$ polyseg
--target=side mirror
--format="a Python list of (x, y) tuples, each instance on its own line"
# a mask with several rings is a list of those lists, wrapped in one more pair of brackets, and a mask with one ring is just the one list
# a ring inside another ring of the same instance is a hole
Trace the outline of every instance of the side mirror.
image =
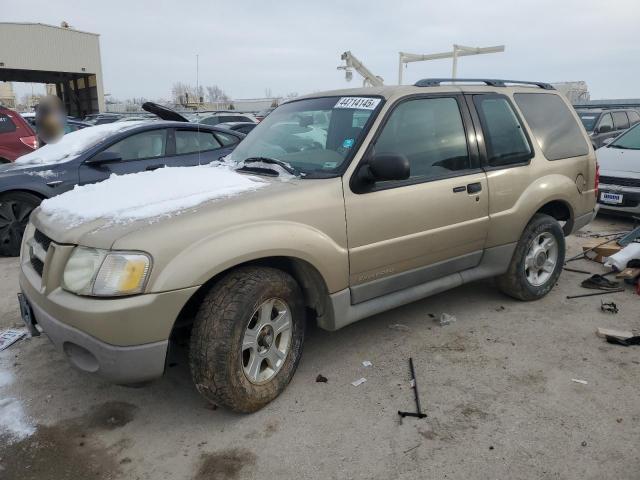
[(86, 164), (97, 165), (105, 163), (109, 163), (118, 162), (122, 160), (121, 154), (106, 150), (101, 152), (100, 152), (89, 159), (85, 161)]
[(597, 133), (607, 133), (612, 131), (612, 127), (609, 125), (603, 125), (599, 127), (598, 128)]
[(389, 153), (379, 153), (381, 154), (376, 154), (369, 160), (368, 165), (374, 181), (380, 181), (403, 180), (408, 179), (410, 175), (410, 167), (409, 160), (403, 154)]
[(606, 146), (612, 143), (615, 139), (613, 136), (612, 138), (608, 138), (603, 140), (603, 146)]

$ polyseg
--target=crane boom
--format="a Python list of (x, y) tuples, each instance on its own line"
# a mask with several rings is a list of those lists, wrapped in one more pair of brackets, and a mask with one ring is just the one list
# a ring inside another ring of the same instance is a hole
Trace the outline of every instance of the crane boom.
[(339, 66), (336, 68), (340, 70), (345, 70), (345, 74), (347, 81), (350, 81), (352, 77), (352, 70), (354, 70), (363, 77), (363, 86), (379, 87), (384, 85), (383, 78), (375, 75), (356, 57), (348, 50), (341, 55), (341, 60), (345, 61), (345, 65)]

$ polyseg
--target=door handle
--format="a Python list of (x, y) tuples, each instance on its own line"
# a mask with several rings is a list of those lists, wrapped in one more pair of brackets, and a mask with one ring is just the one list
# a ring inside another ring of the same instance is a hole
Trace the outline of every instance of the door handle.
[(468, 194), (474, 194), (478, 193), (482, 190), (482, 186), (480, 182), (474, 182), (476, 183), (471, 183), (467, 185), (466, 189)]
[(457, 186), (459, 187), (454, 187), (453, 190), (454, 193), (458, 193), (467, 191), (467, 187), (465, 186)]

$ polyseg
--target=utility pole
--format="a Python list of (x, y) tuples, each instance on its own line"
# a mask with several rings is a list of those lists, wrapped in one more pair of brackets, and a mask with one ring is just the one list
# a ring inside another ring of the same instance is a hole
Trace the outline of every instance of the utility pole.
[(399, 52), (398, 84), (402, 86), (403, 76), (403, 69), (404, 65), (413, 62), (434, 60), (452, 58), (452, 79), (457, 78), (457, 67), (458, 57), (482, 54), (505, 52), (505, 45), (486, 47), (470, 47), (454, 44), (452, 51), (425, 55), (408, 53), (404, 52)]
[(341, 55), (341, 60), (345, 61), (345, 65), (339, 66), (336, 68), (339, 70), (345, 70), (345, 77), (347, 81), (351, 81), (353, 76), (353, 69), (363, 77), (363, 86), (379, 87), (384, 85), (382, 77), (374, 75), (365, 65), (348, 50)]

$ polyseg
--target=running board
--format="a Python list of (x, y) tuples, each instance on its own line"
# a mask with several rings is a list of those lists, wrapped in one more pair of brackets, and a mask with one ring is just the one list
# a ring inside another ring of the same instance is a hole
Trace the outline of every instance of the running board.
[(324, 315), (318, 318), (318, 325), (325, 330), (334, 331), (367, 317), (419, 300), (473, 281), (489, 278), (506, 273), (517, 243), (513, 243), (487, 249), (483, 253), (480, 263), (475, 267), (445, 276), (431, 281), (352, 305), (351, 292), (349, 288), (334, 293), (329, 296), (333, 314)]

